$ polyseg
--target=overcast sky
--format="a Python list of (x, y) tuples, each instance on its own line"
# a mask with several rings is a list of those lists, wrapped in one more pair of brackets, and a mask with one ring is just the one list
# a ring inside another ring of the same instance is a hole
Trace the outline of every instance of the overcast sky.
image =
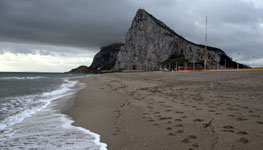
[(263, 66), (263, 0), (159, 0), (0, 0), (0, 71), (43, 71), (62, 72), (83, 64), (89, 66), (95, 54), (103, 46), (116, 42), (124, 42), (125, 35), (137, 10), (142, 7), (157, 18), (165, 23), (176, 32), (192, 42), (203, 44), (205, 31), (205, 17), (208, 16), (208, 41), (209, 45), (223, 49), (227, 54), (240, 62), (255, 66)]

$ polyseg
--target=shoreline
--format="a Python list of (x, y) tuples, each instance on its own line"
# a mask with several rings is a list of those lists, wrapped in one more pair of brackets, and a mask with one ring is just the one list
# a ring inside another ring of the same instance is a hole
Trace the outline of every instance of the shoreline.
[[(45, 91), (44, 93), (32, 100), (37, 100), (35, 101), (39, 103), (26, 103), (31, 105), (36, 104), (31, 108), (22, 112), (10, 117), (15, 117), (20, 120), (9, 126), (6, 126), (6, 128), (0, 129), (2, 134), (0, 134), (1, 139), (0, 142), (0, 149), (22, 149), (20, 148), (29, 149), (85, 149), (90, 148), (97, 149), (101, 146), (100, 150), (105, 150), (107, 145), (99, 142), (99, 135), (96, 134), (81, 127), (77, 127), (72, 125), (74, 121), (67, 115), (62, 112), (71, 107), (73, 102), (72, 98), (75, 94), (82, 86), (81, 84), (77, 84), (76, 81), (68, 81), (68, 79), (61, 79), (65, 81), (59, 85), (60, 86), (51, 91)], [(22, 117), (20, 116), (25, 115)]]
[(141, 114), (145, 111), (140, 106), (132, 105), (132, 97), (124, 94), (117, 93), (113, 87), (106, 86), (107, 88), (104, 87), (105, 80), (100, 80), (100, 76), (106, 77), (103, 75), (91, 77), (81, 79), (78, 81), (83, 82), (88, 84), (88, 86), (78, 92), (75, 98), (73, 106), (64, 112), (62, 112), (71, 117), (74, 121), (73, 125), (82, 127), (100, 135), (100, 142), (107, 144), (107, 148), (110, 150), (133, 150), (142, 149), (157, 150), (165, 148), (171, 149), (177, 145), (171, 144), (173, 140), (167, 140), (171, 143), (167, 146), (167, 142), (162, 139), (168, 135), (162, 131), (151, 132), (156, 130), (154, 126), (146, 120), (141, 118)]
[[(110, 95), (110, 96), (105, 93), (109, 92), (104, 90), (107, 90), (101, 87), (104, 87), (99, 83), (93, 80), (98, 77), (96, 76), (92, 76), (94, 77), (89, 77), (78, 79), (80, 82), (88, 84), (87, 86), (80, 90), (76, 93), (73, 105), (70, 108), (63, 112), (64, 113), (69, 116), (75, 121), (72, 125), (77, 126), (79, 126), (87, 129), (99, 135), (100, 135), (100, 142), (102, 142), (110, 146), (104, 141), (108, 141), (111, 137), (107, 137), (101, 136), (103, 131), (103, 136), (105, 131), (108, 135), (110, 131), (108, 129), (114, 128), (114, 120), (110, 120), (115, 117), (113, 115), (115, 106), (116, 107), (118, 107), (118, 104), (123, 100), (114, 95)], [(106, 98), (110, 101), (105, 102), (105, 98)], [(88, 100), (90, 101), (85, 101)]]
[(109, 150), (129, 150), (142, 149), (147, 150), (168, 149), (230, 149), (260, 149), (263, 145), (263, 131), (262, 127), (263, 121), (262, 102), (259, 100), (263, 98), (262, 90), (263, 80), (261, 76), (262, 72), (245, 71), (241, 72), (183, 72), (117, 73), (99, 75), (78, 80), (89, 85), (78, 92), (75, 97), (73, 106), (64, 112), (76, 121), (72, 125), (80, 126), (100, 135), (100, 141), (107, 144)]

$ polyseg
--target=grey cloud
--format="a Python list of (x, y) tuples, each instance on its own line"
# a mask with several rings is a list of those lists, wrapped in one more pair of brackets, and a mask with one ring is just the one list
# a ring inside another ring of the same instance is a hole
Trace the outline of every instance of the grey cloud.
[[(11, 0), (9, 1), (1, 1), (0, 6), (5, 8), (1, 10), (0, 19), (1, 20), (0, 27), (0, 40), (5, 41), (34, 42), (81, 47), (99, 47), (99, 46), (122, 40), (125, 36), (125, 32), (128, 28), (129, 24), (131, 18), (127, 18), (126, 16), (129, 9), (128, 3), (125, 3), (121, 0), (114, 0), (109, 2), (105, 0), (101, 1), (87, 0), (89, 1), (79, 0), (81, 1), (66, 0), (62, 1), (58, 0), (27, 0), (25, 1)], [(121, 4), (124, 8), (120, 7), (116, 7), (116, 4)], [(135, 12), (135, 9), (129, 12)]]
[(61, 46), (57, 46), (51, 45), (53, 46), (48, 45), (38, 44), (17, 43), (5, 42), (0, 42), (0, 54), (2, 54), (8, 52), (15, 54), (34, 54), (56, 56), (68, 56), (73, 55), (71, 56), (83, 55), (88, 56), (92, 58), (95, 54), (94, 51), (86, 49), (78, 48), (67, 47)]
[(205, 16), (208, 16), (208, 30), (209, 44), (223, 49), (229, 54), (236, 52), (240, 52), (243, 60), (249, 59), (254, 55), (263, 56), (263, 33), (259, 23), (263, 21), (263, 9), (243, 0), (193, 0), (189, 1), (181, 0), (113, 0), (62, 0), (0, 0), (0, 41), (34, 43), (60, 45), (74, 47), (80, 47), (86, 49), (93, 49), (97, 50), (102, 46), (115, 42), (120, 42), (124, 40), (126, 31), (129, 27), (137, 9), (144, 8), (169, 26), (178, 33), (190, 40), (197, 43), (204, 43), (204, 30)]

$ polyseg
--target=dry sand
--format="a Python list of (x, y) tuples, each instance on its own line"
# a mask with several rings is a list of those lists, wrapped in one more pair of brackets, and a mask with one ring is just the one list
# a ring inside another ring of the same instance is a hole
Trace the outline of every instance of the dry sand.
[(75, 125), (84, 127), (92, 131), (101, 135), (101, 141), (108, 144), (108, 150), (188, 150), (192, 149), (209, 150), (259, 150), (263, 148), (263, 71), (236, 71), (214, 72), (159, 72), (137, 73), (118, 73), (98, 75), (81, 79), (82, 82), (88, 83), (88, 86), (79, 92), (76, 97), (74, 106), (65, 112), (76, 120)]

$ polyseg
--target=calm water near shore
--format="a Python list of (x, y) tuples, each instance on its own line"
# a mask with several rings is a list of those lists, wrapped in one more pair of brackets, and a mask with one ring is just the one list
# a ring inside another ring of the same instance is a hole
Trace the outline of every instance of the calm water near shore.
[(105, 149), (105, 145), (99, 142), (99, 136), (83, 128), (71, 126), (72, 120), (68, 116), (61, 114), (61, 110), (72, 102), (72, 95), (85, 86), (84, 84), (74, 80), (69, 79), (90, 76), (86, 74), (75, 74), (53, 73), (14, 73), (4, 72), (0, 74), (0, 149)]

